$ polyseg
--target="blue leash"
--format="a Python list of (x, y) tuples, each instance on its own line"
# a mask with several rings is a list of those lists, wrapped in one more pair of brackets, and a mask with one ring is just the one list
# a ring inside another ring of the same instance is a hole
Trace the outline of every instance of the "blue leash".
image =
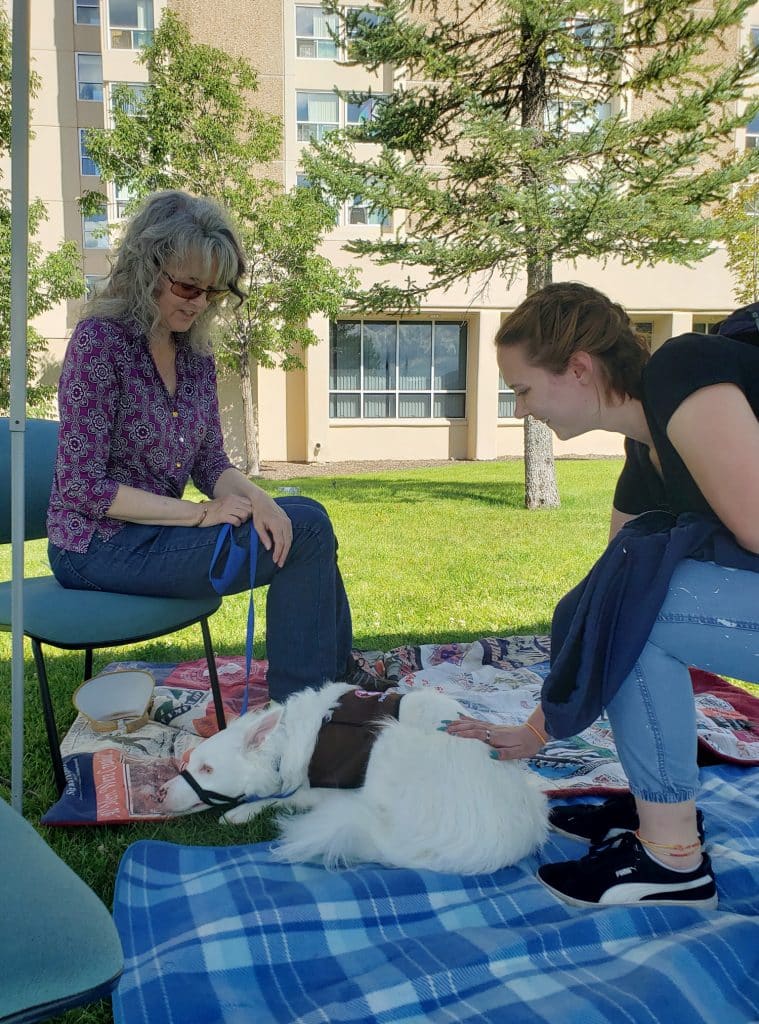
[[(216, 592), (221, 595), (226, 594), (248, 555), (248, 551), (236, 543), (233, 530), (230, 524), (224, 524), (219, 532), (209, 571), (209, 580)], [(254, 610), (253, 595), (258, 553), (258, 537), (251, 518), (250, 525), (250, 546), (249, 550), (250, 568), (249, 576), (250, 586), (246, 643), (246, 679), (241, 713), (245, 714), (248, 708), (250, 674), (253, 650), (254, 626)], [(223, 547), (227, 539), (229, 543), (229, 551), (223, 570), (218, 577), (213, 574)]]

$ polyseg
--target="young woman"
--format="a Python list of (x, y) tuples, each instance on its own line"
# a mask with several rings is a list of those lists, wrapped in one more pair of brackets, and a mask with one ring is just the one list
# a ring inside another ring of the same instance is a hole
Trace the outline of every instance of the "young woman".
[[(692, 665), (757, 683), (759, 675), (759, 348), (726, 337), (689, 334), (669, 340), (651, 356), (622, 308), (592, 288), (570, 283), (550, 285), (526, 299), (505, 321), (496, 338), (500, 370), (517, 397), (516, 415), (541, 419), (563, 440), (596, 428), (624, 434), (626, 459), (615, 493), (609, 547), (585, 581), (558, 605), (552, 629), (552, 668), (543, 690), (541, 704), (523, 727), (486, 727), (499, 758), (531, 758), (551, 735), (564, 737), (585, 727), (605, 706), (633, 795), (597, 806), (555, 806), (550, 817), (556, 829), (592, 844), (590, 854), (579, 861), (542, 865), (537, 876), (555, 895), (572, 904), (675, 903), (711, 908), (717, 905), (716, 886), (695, 803), (698, 786), (695, 712), (689, 669)], [(452, 734), (483, 739), (486, 723), (465, 719), (448, 726)]]
[[(48, 514), (49, 558), (55, 577), (66, 587), (162, 596), (195, 597), (214, 593), (208, 574), (221, 525), (232, 525), (237, 545), (250, 550), (252, 521), (257, 547), (256, 586), (269, 585), (267, 604), (268, 685), (272, 697), (279, 700), (298, 689), (343, 676), (352, 644), (350, 611), (336, 559), (337, 544), (328, 515), (321, 505), (302, 496), (273, 500), (233, 466), (224, 450), (209, 329), (221, 301), (230, 295), (241, 302), (240, 280), (245, 270), (244, 257), (228, 218), (214, 202), (175, 191), (151, 194), (127, 226), (110, 274), (88, 305), (69, 342), (59, 384), (60, 431), (56, 471)], [(228, 592), (244, 591), (250, 585), (248, 559), (228, 585)], [(208, 498), (199, 504), (181, 497), (190, 478)]]

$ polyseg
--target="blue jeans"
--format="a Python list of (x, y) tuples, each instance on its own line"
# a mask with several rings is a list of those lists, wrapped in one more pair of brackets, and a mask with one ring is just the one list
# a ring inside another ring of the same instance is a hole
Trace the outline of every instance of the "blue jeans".
[(606, 709), (621, 760), (634, 794), (654, 803), (673, 803), (694, 799), (698, 788), (697, 748), (695, 708), (688, 665), (751, 682), (759, 682), (759, 574), (688, 559), (680, 564), (673, 575), (667, 595), (648, 640), (634, 668)]
[[(277, 567), (259, 540), (255, 586), (269, 585), (266, 618), (266, 652), (269, 663), (267, 679), (271, 697), (278, 700), (307, 686), (319, 686), (344, 675), (353, 642), (349, 605), (337, 563), (337, 543), (329, 516), (322, 505), (304, 496), (276, 499), (293, 523), (293, 542), (283, 567)], [(158, 596), (198, 598), (215, 594), (208, 576), (219, 528), (165, 527), (128, 524), (107, 542), (95, 534), (85, 555), (49, 546), (50, 564), (57, 579), (64, 587)], [(226, 592), (237, 593), (250, 589), (248, 559)], [(249, 550), (251, 533), (248, 522), (235, 530), (236, 544)]]

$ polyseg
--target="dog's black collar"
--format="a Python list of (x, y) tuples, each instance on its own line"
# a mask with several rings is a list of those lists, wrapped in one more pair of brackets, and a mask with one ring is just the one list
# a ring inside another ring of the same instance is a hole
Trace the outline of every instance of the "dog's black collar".
[(222, 810), (224, 813), (243, 804), (257, 802), (270, 799), (283, 799), (293, 795), (301, 787), (296, 787), (287, 793), (281, 792), (264, 796), (253, 795), (233, 797), (203, 788), (186, 768), (180, 774), (202, 802), (211, 807)]

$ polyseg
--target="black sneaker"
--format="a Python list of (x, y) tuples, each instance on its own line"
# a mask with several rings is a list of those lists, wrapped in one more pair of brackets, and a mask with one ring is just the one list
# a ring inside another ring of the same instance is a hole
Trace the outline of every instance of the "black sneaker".
[(370, 691), (383, 691), (396, 684), (392, 681), (384, 680), (364, 669), (359, 659), (352, 652), (348, 657), (344, 672), (337, 677), (335, 681), (349, 684), (357, 688)]
[[(551, 808), (549, 812), (549, 825), (553, 831), (586, 843), (594, 847), (627, 832), (634, 832), (639, 828), (639, 822), (634, 798), (630, 791), (609, 797), (602, 804), (584, 804), (558, 805)], [(704, 843), (703, 813), (697, 809), (697, 827), (699, 839)]]
[(652, 860), (636, 837), (628, 832), (594, 849), (580, 860), (542, 865), (538, 870), (537, 878), (547, 889), (564, 902), (577, 906), (634, 905), (683, 905), (715, 910), (718, 902), (716, 884), (708, 855), (703, 853), (701, 864), (691, 872), (672, 871)]

